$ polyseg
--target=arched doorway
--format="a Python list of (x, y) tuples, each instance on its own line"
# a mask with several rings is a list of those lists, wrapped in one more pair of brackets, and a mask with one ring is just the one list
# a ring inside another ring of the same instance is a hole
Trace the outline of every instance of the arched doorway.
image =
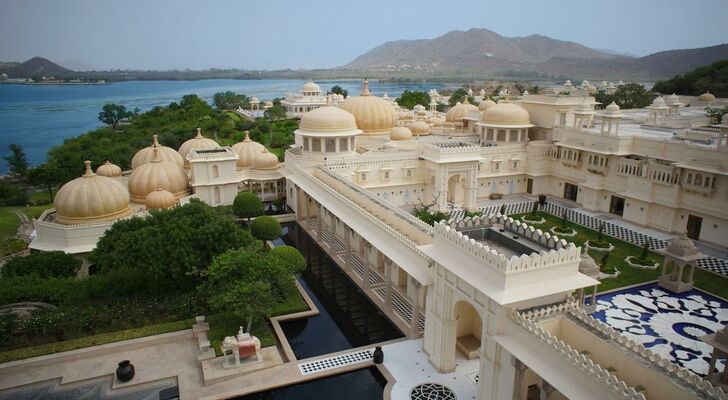
[(456, 206), (462, 206), (465, 191), (464, 184), (464, 180), (462, 179), (462, 175), (453, 175), (448, 180), (448, 202), (449, 202)]
[(456, 331), (456, 350), (468, 359), (474, 359), (479, 357), (482, 331), (482, 321), (478, 313), (472, 305), (464, 301), (459, 301), (455, 306), (455, 310), (454, 314), (457, 326)]

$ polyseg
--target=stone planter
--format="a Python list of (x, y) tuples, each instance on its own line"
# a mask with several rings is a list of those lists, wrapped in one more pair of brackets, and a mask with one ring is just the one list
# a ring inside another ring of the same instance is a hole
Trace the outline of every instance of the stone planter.
[(589, 245), (589, 241), (586, 241), (584, 244), (587, 250), (593, 250), (599, 252), (610, 252), (614, 250), (614, 245), (610, 244), (609, 242), (609, 247), (605, 248), (592, 246)]
[(634, 263), (630, 260), (636, 257), (633, 256), (629, 256), (625, 258), (625, 262), (629, 265), (636, 268), (652, 270), (656, 269), (660, 266), (657, 262), (656, 264), (647, 266), (635, 263)]
[(550, 233), (559, 237), (573, 237), (577, 235), (577, 233), (573, 228), (571, 233), (562, 233), (555, 231), (555, 228), (553, 227), (549, 229)]
[(546, 195), (540, 194), (542, 195), (538, 195), (538, 201), (541, 207), (545, 206), (547, 197)]
[(620, 275), (620, 271), (615, 267), (614, 268), (615, 272), (612, 274), (601, 273), (600, 271), (600, 274), (598, 278), (599, 280), (615, 278), (619, 276)]
[(545, 223), (545, 219), (541, 218), (538, 220), (533, 220), (533, 221), (526, 218), (526, 216), (522, 216), (521, 218), (520, 216), (521, 221), (531, 225), (537, 225)]

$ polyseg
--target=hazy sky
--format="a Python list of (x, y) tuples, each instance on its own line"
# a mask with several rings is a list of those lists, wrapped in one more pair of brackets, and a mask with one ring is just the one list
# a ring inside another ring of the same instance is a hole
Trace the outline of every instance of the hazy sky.
[(536, 33), (593, 47), (643, 55), (667, 49), (703, 47), (728, 42), (728, 0), (535, 0), (531, 1), (505, 0), (404, 1), (394, 0), (349, 1), (323, 0), (194, 1), (188, 0), (163, 1), (143, 0), (0, 0), (0, 61), (23, 61), (36, 55), (59, 61), (71, 59), (80, 60), (99, 68), (200, 69), (208, 67), (262, 69), (330, 67), (346, 64), (358, 55), (386, 41), (401, 39), (432, 38), (452, 30), (466, 30), (473, 27), (486, 28), (506, 36), (525, 36)]

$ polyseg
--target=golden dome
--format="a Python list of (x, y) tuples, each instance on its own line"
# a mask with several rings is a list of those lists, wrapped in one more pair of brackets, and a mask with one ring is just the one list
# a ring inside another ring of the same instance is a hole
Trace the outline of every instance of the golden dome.
[(186, 158), (189, 153), (193, 150), (209, 150), (218, 148), (219, 144), (215, 141), (211, 139), (205, 137), (201, 135), (201, 129), (197, 127), (197, 135), (193, 138), (186, 141), (180, 146), (178, 152), (183, 159), (185, 167), (189, 168), (189, 163)]
[(97, 168), (96, 173), (98, 175), (108, 177), (121, 177), (122, 171), (120, 167), (116, 165), (111, 163), (107, 160), (105, 163)]
[(352, 114), (355, 118), (357, 127), (363, 131), (364, 135), (376, 135), (389, 133), (394, 126), (396, 118), (394, 107), (392, 104), (385, 100), (376, 96), (372, 96), (368, 88), (368, 82), (365, 79), (361, 96), (351, 97), (339, 105), (342, 109)]
[(180, 154), (172, 148), (165, 146), (159, 144), (157, 135), (153, 135), (153, 142), (151, 146), (139, 150), (133, 157), (131, 163), (132, 169), (135, 169), (143, 164), (151, 162), (153, 158), (153, 149), (155, 148), (159, 149), (159, 159), (161, 160), (170, 162), (180, 166), (180, 167), (184, 166), (184, 160)]
[(429, 124), (423, 121), (415, 121), (410, 127), (410, 129), (413, 135), (418, 136), (425, 136), (430, 134), (431, 129)]
[(159, 187), (147, 195), (145, 200), (145, 204), (147, 209), (165, 209), (169, 208), (173, 206), (177, 203), (177, 200), (173, 194), (168, 191)]
[(166, 190), (173, 194), (177, 200), (178, 199), (187, 195), (189, 184), (187, 174), (182, 167), (159, 158), (160, 151), (155, 148), (152, 162), (144, 164), (133, 171), (128, 182), (128, 186), (131, 200), (137, 203), (144, 203), (147, 195), (159, 188)]
[(390, 140), (396, 141), (405, 140), (411, 139), (413, 134), (409, 128), (401, 126), (397, 126), (392, 129), (390, 133)]
[(699, 101), (707, 102), (711, 102), (715, 100), (715, 96), (708, 91), (706, 89), (706, 92), (700, 95), (698, 98)]
[(441, 126), (444, 124), (444, 120), (442, 118), (435, 116), (436, 117), (432, 117), (429, 121), (433, 126)]
[(397, 115), (398, 120), (411, 120), (413, 119), (413, 115), (411, 112), (403, 110), (403, 111), (398, 112)]
[(115, 220), (131, 214), (132, 210), (129, 205), (129, 194), (121, 183), (111, 178), (95, 174), (91, 170), (90, 161), (85, 161), (86, 169), (84, 175), (69, 182), (62, 186), (58, 192), (54, 201), (54, 206), (56, 210), (56, 222), (63, 224), (76, 224), (91, 223)]
[(278, 166), (278, 158), (275, 154), (271, 153), (265, 148), (261, 153), (257, 154), (254, 160), (253, 168), (259, 170), (267, 170), (276, 169)]
[(319, 135), (330, 133), (335, 137), (339, 133), (349, 133), (353, 131), (357, 131), (357, 122), (352, 114), (342, 109), (332, 106), (323, 106), (306, 113), (302, 117), (297, 132)]
[(245, 131), (245, 137), (243, 141), (239, 142), (232, 146), (232, 150), (238, 155), (238, 159), (236, 163), (237, 167), (242, 168), (251, 167), (257, 154), (263, 151), (266, 148), (261, 144), (250, 139), (248, 131)]
[(448, 110), (445, 117), (446, 121), (451, 123), (458, 122), (462, 122), (463, 118), (467, 116), (473, 112), (479, 112), (479, 108), (469, 103), (467, 97), (465, 97), (462, 103), (459, 102)]
[(489, 99), (487, 99), (485, 100), (480, 102), (479, 106), (478, 107), (481, 112), (486, 110), (490, 107), (496, 105), (496, 104), (493, 100)]
[(500, 102), (490, 107), (482, 113), (481, 122), (486, 124), (506, 126), (511, 125), (530, 125), (530, 117), (528, 111), (518, 105), (508, 102)]

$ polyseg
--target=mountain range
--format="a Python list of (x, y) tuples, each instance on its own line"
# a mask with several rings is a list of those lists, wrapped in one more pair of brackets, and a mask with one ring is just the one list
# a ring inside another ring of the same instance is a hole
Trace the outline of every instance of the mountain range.
[(433, 39), (401, 40), (384, 43), (359, 56), (342, 67), (346, 69), (371, 71), (412, 69), (427, 72), (457, 71), (500, 76), (532, 74), (574, 77), (592, 79), (664, 79), (719, 60), (728, 58), (728, 44), (695, 49), (663, 51), (642, 57), (634, 57), (590, 48), (574, 42), (559, 40), (540, 35), (532, 35), (525, 37), (506, 37), (485, 29), (471, 29), (467, 31), (452, 31)]
[(0, 72), (5, 73), (11, 78), (23, 78), (59, 76), (66, 77), (74, 72), (59, 65), (43, 57), (34, 57), (20, 64), (13, 63), (6, 63), (5, 68), (0, 67)]

